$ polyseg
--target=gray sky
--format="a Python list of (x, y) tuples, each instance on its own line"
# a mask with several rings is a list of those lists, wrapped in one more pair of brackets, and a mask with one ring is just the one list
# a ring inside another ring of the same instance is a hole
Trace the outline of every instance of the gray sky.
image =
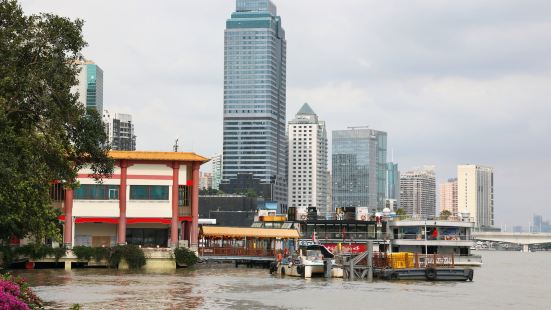
[[(551, 1), (468, 0), (446, 1), (275, 0), (287, 37), (287, 119), (291, 119), (304, 101), (308, 102), (331, 130), (361, 125), (388, 132), (389, 144), (402, 171), (426, 164), (435, 165), (438, 181), (456, 176), (456, 164), (473, 163), (495, 167), (495, 202), (496, 226), (517, 224), (527, 226), (534, 212), (551, 221), (551, 204), (547, 192), (551, 187)], [(113, 112), (132, 113), (136, 127), (138, 148), (145, 150), (170, 150), (176, 137), (180, 137), (183, 149), (209, 156), (222, 150), (223, 58), (223, 34), (226, 20), (234, 9), (234, 0), (169, 1), (23, 0), (22, 5), (26, 13), (49, 12), (85, 20), (84, 35), (89, 45), (83, 52), (86, 57), (95, 61), (104, 71), (104, 107)]]

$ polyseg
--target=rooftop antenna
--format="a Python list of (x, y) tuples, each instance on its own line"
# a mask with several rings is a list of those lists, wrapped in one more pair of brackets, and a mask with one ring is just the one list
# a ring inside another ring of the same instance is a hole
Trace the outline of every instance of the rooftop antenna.
[(175, 141), (175, 143), (173, 147), (173, 151), (176, 152), (178, 152), (178, 147), (179, 137), (177, 137)]

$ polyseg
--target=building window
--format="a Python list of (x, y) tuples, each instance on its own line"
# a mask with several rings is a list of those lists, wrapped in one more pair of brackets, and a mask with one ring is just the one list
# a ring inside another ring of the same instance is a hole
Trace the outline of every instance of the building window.
[(169, 186), (153, 185), (130, 185), (130, 200), (169, 200)]
[(178, 205), (181, 206), (190, 206), (191, 204), (191, 196), (192, 186), (180, 185), (178, 189)]
[(74, 194), (74, 199), (87, 200), (119, 200), (119, 185), (92, 184), (82, 184), (79, 188), (75, 189)]

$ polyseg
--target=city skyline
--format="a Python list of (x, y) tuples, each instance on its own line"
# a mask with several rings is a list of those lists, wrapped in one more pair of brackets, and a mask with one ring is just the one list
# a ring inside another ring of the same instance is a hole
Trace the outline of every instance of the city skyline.
[[(389, 150), (394, 148), (395, 160), (402, 167), (436, 164), (438, 182), (452, 177), (458, 164), (477, 163), (494, 167), (496, 172), (495, 199), (496, 226), (527, 223), (534, 212), (550, 218), (548, 202), (537, 195), (523, 196), (519, 193), (544, 189), (551, 181), (550, 146), (544, 143), (551, 132), (551, 127), (545, 116), (551, 113), (551, 108), (542, 101), (551, 95), (548, 86), (551, 80), (549, 54), (549, 10), (527, 3), (506, 1), (496, 8), (485, 1), (436, 5), (432, 2), (403, 3), (395, 2), (384, 3), (347, 1), (337, 3), (318, 1), (276, 2), (291, 44), (288, 53), (288, 111), (290, 116), (304, 102), (314, 102), (317, 114), (327, 122), (328, 131), (364, 124), (389, 132)], [(51, 12), (85, 19), (84, 34), (90, 46), (84, 50), (84, 56), (95, 60), (108, 73), (104, 81), (104, 104), (117, 111), (128, 111), (139, 124), (140, 149), (170, 150), (176, 137), (181, 136), (182, 148), (206, 154), (221, 152), (222, 139), (221, 116), (222, 61), (223, 45), (221, 34), (223, 22), (234, 9), (234, 1), (212, 1), (158, 5), (132, 2), (130, 6), (126, 2), (109, 3), (111, 10), (106, 13), (91, 2), (47, 1), (21, 1), (26, 13)], [(186, 132), (205, 131), (200, 140), (193, 141)], [(196, 120), (181, 122), (189, 110), (198, 115)], [(323, 24), (316, 18), (321, 15), (331, 16)], [(344, 47), (348, 51), (346, 57), (337, 52)], [(530, 185), (520, 181), (531, 179)], [(144, 23), (140, 17), (149, 16)], [(534, 176), (529, 172), (542, 171)]]

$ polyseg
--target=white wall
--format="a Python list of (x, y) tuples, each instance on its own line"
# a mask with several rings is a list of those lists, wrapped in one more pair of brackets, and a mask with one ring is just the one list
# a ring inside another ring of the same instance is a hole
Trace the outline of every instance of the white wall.
[(73, 205), (73, 216), (80, 217), (119, 217), (119, 200), (74, 200)]
[(127, 168), (127, 175), (153, 175), (172, 176), (173, 172), (173, 169), (164, 164), (135, 164)]

